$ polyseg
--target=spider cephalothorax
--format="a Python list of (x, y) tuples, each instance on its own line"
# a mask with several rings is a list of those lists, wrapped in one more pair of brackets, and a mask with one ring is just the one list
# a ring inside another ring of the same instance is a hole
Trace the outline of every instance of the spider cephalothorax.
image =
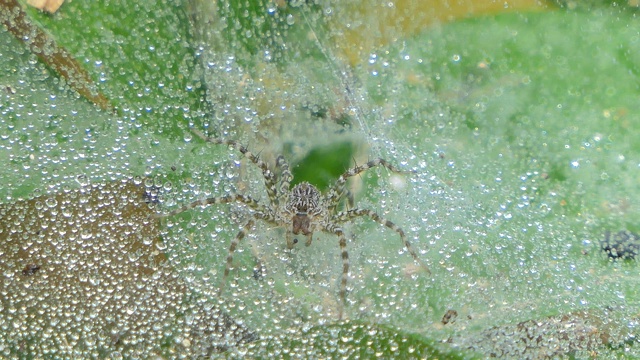
[(220, 295), (233, 265), (233, 255), (239, 243), (253, 227), (257, 219), (286, 229), (287, 247), (292, 248), (296, 242), (292, 235), (301, 234), (307, 236), (306, 245), (310, 245), (314, 232), (321, 231), (338, 236), (343, 268), (340, 289), (341, 307), (339, 313), (340, 319), (346, 299), (347, 282), (349, 271), (349, 257), (346, 247), (347, 241), (341, 225), (355, 218), (365, 216), (397, 233), (408, 251), (417, 262), (429, 273), (427, 266), (420, 260), (407, 239), (403, 230), (390, 221), (383, 218), (371, 210), (353, 208), (343, 211), (336, 211), (344, 196), (350, 194), (346, 189), (347, 179), (373, 167), (382, 166), (394, 172), (402, 172), (382, 159), (376, 159), (348, 170), (340, 176), (334, 185), (324, 195), (314, 186), (306, 182), (299, 183), (290, 190), (292, 175), (285, 159), (280, 155), (276, 161), (276, 172), (272, 171), (262, 160), (236, 141), (232, 140), (209, 138), (195, 129), (193, 132), (205, 141), (216, 144), (225, 144), (239, 151), (248, 159), (262, 169), (269, 201), (265, 206), (247, 195), (233, 194), (196, 201), (158, 217), (172, 216), (201, 205), (219, 204), (235, 202), (243, 203), (252, 210), (251, 217), (231, 242), (219, 291)]
[[(290, 217), (291, 225), (290, 232), (295, 235), (303, 234), (307, 237), (306, 246), (311, 244), (313, 232), (321, 229), (325, 214), (323, 201), (320, 191), (314, 186), (306, 182), (303, 182), (293, 187), (285, 204), (286, 217)], [(292, 239), (291, 234), (287, 234), (287, 244), (290, 249), (297, 241)]]
[(322, 213), (321, 195), (320, 191), (314, 186), (307, 182), (303, 182), (294, 186), (289, 195), (286, 205), (286, 209), (289, 213), (293, 213), (315, 215)]

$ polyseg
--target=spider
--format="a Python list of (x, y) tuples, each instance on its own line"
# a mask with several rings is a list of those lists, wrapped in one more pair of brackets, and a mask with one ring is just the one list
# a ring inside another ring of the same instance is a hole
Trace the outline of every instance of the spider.
[(332, 187), (324, 195), (314, 186), (307, 182), (302, 182), (290, 188), (293, 177), (288, 164), (282, 155), (277, 157), (275, 166), (279, 176), (269, 169), (266, 163), (235, 140), (211, 138), (196, 130), (190, 129), (199, 137), (206, 142), (226, 145), (238, 151), (261, 169), (265, 182), (269, 203), (265, 205), (246, 195), (232, 194), (195, 201), (165, 214), (157, 214), (157, 218), (171, 217), (199, 206), (205, 206), (214, 204), (241, 203), (252, 209), (251, 217), (232, 240), (228, 250), (225, 268), (218, 291), (218, 297), (222, 294), (233, 263), (233, 255), (240, 242), (251, 230), (258, 220), (286, 229), (286, 244), (290, 250), (298, 242), (293, 235), (306, 235), (306, 246), (311, 245), (314, 232), (322, 231), (337, 236), (342, 258), (342, 274), (339, 295), (340, 299), (339, 318), (342, 319), (343, 310), (346, 303), (347, 283), (350, 265), (346, 238), (341, 224), (358, 217), (366, 217), (396, 232), (404, 245), (415, 261), (430, 275), (430, 270), (420, 259), (407, 239), (403, 230), (392, 222), (382, 217), (372, 210), (353, 208), (342, 211), (335, 210), (345, 196), (350, 206), (353, 204), (353, 198), (346, 186), (347, 179), (375, 166), (382, 166), (393, 172), (403, 173), (384, 159), (379, 158), (349, 169), (340, 176)]

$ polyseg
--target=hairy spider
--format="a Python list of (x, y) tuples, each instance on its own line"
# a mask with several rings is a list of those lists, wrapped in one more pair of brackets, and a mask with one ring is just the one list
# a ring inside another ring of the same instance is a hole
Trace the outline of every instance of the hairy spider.
[(233, 239), (228, 250), (225, 269), (218, 292), (220, 296), (232, 267), (234, 253), (239, 243), (252, 229), (257, 219), (286, 229), (286, 242), (289, 249), (293, 248), (297, 241), (292, 235), (306, 235), (306, 246), (311, 245), (314, 232), (321, 231), (338, 236), (343, 268), (339, 295), (341, 300), (338, 318), (342, 318), (343, 309), (346, 302), (347, 283), (349, 271), (349, 258), (346, 237), (340, 225), (354, 218), (365, 216), (397, 233), (408, 251), (417, 263), (429, 274), (429, 269), (419, 258), (407, 239), (403, 230), (392, 222), (380, 216), (372, 210), (352, 208), (345, 211), (337, 211), (336, 209), (345, 195), (351, 206), (353, 200), (350, 193), (346, 188), (347, 179), (373, 167), (382, 166), (394, 172), (401, 173), (401, 171), (383, 159), (379, 158), (350, 169), (343, 173), (324, 196), (315, 186), (304, 181), (290, 188), (292, 177), (288, 164), (282, 155), (277, 157), (276, 164), (277, 175), (257, 156), (252, 153), (245, 147), (234, 140), (211, 138), (192, 128), (195, 134), (206, 142), (226, 145), (237, 150), (261, 169), (265, 181), (269, 204), (263, 205), (247, 195), (235, 194), (209, 198), (193, 202), (165, 214), (157, 214), (158, 218), (169, 217), (199, 206), (237, 202), (244, 204), (253, 210), (251, 217)]

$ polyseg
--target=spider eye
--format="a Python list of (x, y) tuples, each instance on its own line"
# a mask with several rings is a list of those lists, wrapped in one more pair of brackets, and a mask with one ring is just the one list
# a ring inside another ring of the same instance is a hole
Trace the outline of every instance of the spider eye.
[(296, 238), (294, 238), (293, 241), (294, 244), (297, 244), (298, 243), (298, 239)]

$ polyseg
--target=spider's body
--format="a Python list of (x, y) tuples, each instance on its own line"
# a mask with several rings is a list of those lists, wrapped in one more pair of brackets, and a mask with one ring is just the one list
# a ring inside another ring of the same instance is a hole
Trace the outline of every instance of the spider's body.
[[(344, 211), (335, 210), (346, 195), (351, 205), (352, 200), (346, 186), (347, 179), (379, 164), (394, 172), (402, 172), (381, 158), (377, 159), (351, 169), (342, 174), (331, 189), (324, 195), (314, 186), (304, 181), (290, 188), (292, 177), (288, 164), (282, 156), (277, 157), (276, 165), (279, 175), (274, 174), (262, 160), (236, 141), (210, 138), (193, 129), (193, 132), (205, 141), (217, 144), (225, 144), (240, 151), (245, 157), (261, 168), (270, 204), (264, 205), (246, 195), (234, 194), (197, 201), (157, 217), (166, 217), (178, 214), (198, 206), (236, 202), (242, 203), (253, 210), (251, 218), (238, 233), (230, 245), (219, 294), (223, 289), (227, 278), (232, 268), (234, 253), (239, 243), (253, 227), (257, 219), (286, 229), (286, 240), (288, 248), (293, 248), (297, 242), (293, 235), (306, 235), (305, 245), (311, 245), (313, 232), (324, 232), (338, 236), (343, 266), (340, 291), (341, 307), (345, 304), (349, 264), (349, 257), (346, 248), (346, 238), (340, 225), (356, 217), (366, 216), (394, 231), (399, 235), (404, 245), (414, 259), (429, 273), (428, 268), (419, 258), (406, 238), (403, 230), (390, 221), (383, 218), (373, 211), (355, 208)], [(342, 317), (342, 307), (338, 316)]]
[(291, 233), (295, 235), (301, 234), (307, 236), (306, 246), (310, 245), (313, 233), (317, 231), (325, 231), (326, 225), (329, 221), (328, 216), (322, 195), (316, 187), (306, 182), (304, 182), (294, 186), (289, 193), (283, 209), (284, 218), (279, 219), (281, 224), (291, 223), (291, 228), (287, 232), (287, 245), (291, 248), (294, 244), (291, 239)]

